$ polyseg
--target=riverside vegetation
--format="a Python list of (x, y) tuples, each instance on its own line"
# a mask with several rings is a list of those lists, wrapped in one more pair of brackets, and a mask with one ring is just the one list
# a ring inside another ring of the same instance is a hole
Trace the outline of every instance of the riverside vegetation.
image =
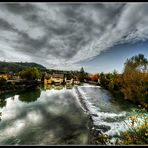
[[(106, 73), (108, 74), (101, 73), (100, 76), (100, 85), (111, 92), (116, 98), (120, 99), (124, 99), (132, 102), (142, 108), (144, 108), (141, 110), (148, 110), (148, 60), (141, 54), (134, 56), (127, 60), (125, 64), (124, 70), (122, 74), (118, 74), (115, 70), (113, 73)], [(126, 132), (122, 132), (121, 135), (121, 139), (115, 143), (120, 145), (137, 144), (148, 144), (148, 117), (146, 116), (142, 113), (141, 113), (136, 116), (132, 115), (129, 119), (130, 123), (132, 124), (127, 124), (129, 128), (130, 129)], [(109, 137), (105, 136), (105, 138), (102, 134), (101, 141), (103, 138), (103, 142), (107, 142), (109, 141)], [(99, 138), (97, 142), (99, 145), (100, 143)], [(142, 121), (137, 120), (140, 118)], [(137, 126), (133, 126), (136, 124), (137, 122)]]
[(140, 54), (138, 56), (134, 56), (126, 61), (123, 74), (119, 74), (115, 71), (112, 73), (106, 73), (108, 74), (101, 73), (100, 76), (100, 82), (101, 86), (110, 91), (115, 97), (119, 98), (123, 98), (130, 101), (134, 102), (134, 103), (142, 106), (147, 109), (148, 109), (148, 61), (145, 57), (144, 59), (144, 55)]
[[(44, 82), (44, 73), (52, 74), (58, 72), (56, 73), (60, 73), (64, 74), (65, 77), (69, 79), (76, 78), (81, 82), (84, 82), (84, 78), (89, 74), (84, 71), (83, 67), (79, 70), (81, 71), (62, 71), (46, 69), (38, 66), (34, 67), (35, 63), (32, 68), (29, 63), (26, 64), (30, 66), (28, 68), (25, 64), (26, 67), (20, 71), (17, 70), (21, 67), (20, 66), (18, 63), (17, 65), (19, 65), (19, 66), (17, 69), (16, 67), (17, 71), (15, 74), (16, 77), (20, 77), (19, 78), (19, 79), (17, 78), (15, 84), (12, 83), (11, 80), (13, 81), (13, 78), (8, 79), (11, 81), (7, 81), (7, 79), (2, 77), (0, 77), (0, 94), (3, 93), (11, 92), (16, 91), (23, 91), (27, 89), (28, 88), (33, 88), (35, 87), (42, 82)], [(7, 69), (7, 73), (4, 73), (6, 65), (6, 61), (4, 65), (4, 62), (1, 70), (3, 71), (2, 73), (11, 75), (8, 73), (9, 69), (14, 71), (11, 71), (14, 73), (15, 71), (13, 65), (14, 67), (14, 63), (10, 64), (9, 62), (8, 66), (9, 65)], [(0, 65), (1, 67), (1, 62)], [(38, 65), (37, 63), (36, 65)]]
[(12, 82), (7, 82), (7, 80), (5, 78), (1, 77), (0, 80), (0, 94), (11, 92), (18, 92), (25, 91), (31, 88), (33, 89), (40, 83), (36, 80), (39, 79), (40, 75), (41, 75), (40, 70), (39, 68), (33, 67), (28, 67), (16, 74), (16, 76), (20, 76), (20, 78), (23, 78), (17, 82), (14, 83), (16, 84), (10, 83)]

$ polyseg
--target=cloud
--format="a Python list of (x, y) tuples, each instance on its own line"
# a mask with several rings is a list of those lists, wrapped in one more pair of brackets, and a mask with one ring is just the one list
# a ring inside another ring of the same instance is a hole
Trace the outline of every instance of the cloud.
[(1, 18), (0, 19), (0, 29), (2, 30), (15, 31), (14, 27), (12, 27), (14, 26), (10, 24), (5, 20)]
[(98, 55), (103, 51), (108, 49), (118, 44), (129, 42), (136, 42), (140, 40), (147, 40), (148, 34), (148, 15), (147, 17), (148, 9), (148, 4), (132, 4), (128, 3), (116, 4), (102, 4), (104, 3), (93, 4), (81, 3), (77, 4), (41, 3), (31, 3), (22, 4), (19, 3), (15, 4), (1, 4), (0, 9), (0, 30), (3, 34), (0, 35), (1, 46), (8, 46), (8, 51), (1, 49), (0, 52), (3, 57), (0, 57), (1, 58), (8, 60), (10, 59), (8, 53), (14, 53), (17, 55), (10, 60), (14, 60), (21, 55), (23, 61), (27, 60), (30, 61), (37, 62), (50, 68), (69, 69), (67, 70), (79, 69), (81, 65), (79, 63), (82, 61), (90, 59)]

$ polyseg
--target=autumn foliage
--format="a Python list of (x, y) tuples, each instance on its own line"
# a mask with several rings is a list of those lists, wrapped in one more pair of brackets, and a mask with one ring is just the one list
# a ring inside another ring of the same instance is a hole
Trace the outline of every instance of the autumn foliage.
[(136, 104), (140, 104), (144, 107), (148, 109), (148, 61), (145, 57), (144, 59), (144, 55), (140, 54), (136, 56), (134, 56), (126, 61), (124, 69), (124, 71), (121, 75), (116, 72), (106, 74), (102, 73), (100, 75), (100, 80), (101, 86), (102, 86), (112, 92), (112, 94), (116, 96), (116, 97), (120, 97), (133, 102)]
[(91, 74), (87, 76), (87, 78), (89, 81), (93, 81), (98, 82), (99, 76), (98, 72), (97, 74)]

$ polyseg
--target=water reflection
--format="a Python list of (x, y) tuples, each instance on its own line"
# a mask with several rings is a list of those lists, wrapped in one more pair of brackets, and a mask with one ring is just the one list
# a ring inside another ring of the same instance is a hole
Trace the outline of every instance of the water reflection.
[(0, 108), (1, 108), (5, 107), (7, 102), (5, 101), (7, 100), (1, 99), (0, 100)]
[(48, 90), (52, 89), (56, 90), (60, 90), (65, 88), (66, 89), (71, 89), (75, 86), (73, 85), (69, 85), (71, 84), (67, 85), (55, 84), (46, 84), (43, 86), (41, 87), (45, 89), (43, 90)]
[(18, 95), (19, 95), (19, 99), (20, 101), (28, 103), (31, 102), (38, 101), (36, 100), (40, 97), (41, 93), (41, 90), (39, 89), (46, 90), (61, 90), (65, 88), (66, 89), (72, 89), (73, 87), (73, 85), (60, 85), (56, 84), (58, 85), (43, 85), (39, 87), (36, 89), (29, 90), (21, 92), (13, 92), (0, 95), (0, 108), (2, 108), (6, 106), (7, 102), (6, 98), (7, 100), (7, 98), (11, 98), (13, 101), (15, 97), (13, 96)]
[[(5, 99), (7, 102), (6, 106), (0, 109), (1, 112), (3, 112), (2, 120), (0, 124), (0, 144), (32, 144), (30, 145), (39, 144), (87, 144), (88, 142), (87, 120), (87, 115), (83, 113), (83, 112), (77, 103), (72, 89), (65, 89), (65, 86), (55, 86), (46, 87), (47, 92), (41, 89), (28, 91), (30, 92), (17, 93), (8, 98)], [(32, 103), (25, 103), (30, 102)]]
[(14, 100), (16, 95), (19, 95), (19, 100), (23, 102), (29, 102), (27, 103), (32, 102), (36, 101), (40, 96), (41, 92), (41, 90), (40, 89), (35, 89), (31, 90), (22, 92), (13, 92), (5, 94), (0, 95), (0, 108), (2, 108), (6, 106), (7, 104), (7, 98), (11, 98), (11, 100)]
[(32, 102), (33, 102), (37, 100), (40, 96), (41, 94), (41, 90), (40, 89), (36, 89), (34, 90), (30, 90), (26, 92), (24, 92), (19, 94), (19, 100), (23, 102), (29, 102), (27, 103)]
[(13, 93), (15, 92), (11, 93), (9, 93), (0, 95), (0, 108), (2, 108), (6, 106), (7, 104), (7, 100), (5, 99), (10, 98), (12, 98), (13, 100), (13, 98), (16, 93), (17, 92)]

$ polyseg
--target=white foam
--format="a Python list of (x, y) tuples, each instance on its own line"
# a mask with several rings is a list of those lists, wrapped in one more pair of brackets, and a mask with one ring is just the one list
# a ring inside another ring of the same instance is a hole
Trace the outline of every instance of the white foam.
[[(84, 89), (83, 91), (83, 88), (88, 87), (86, 88), (90, 87), (90, 89), (93, 89), (93, 87), (98, 88), (98, 93), (100, 87), (96, 86), (94, 86), (87, 84), (89, 85), (83, 86), (79, 86), (77, 87), (78, 91), (82, 97), (82, 100), (78, 99), (79, 95), (77, 95), (77, 99), (81, 105), (82, 106), (84, 103), (87, 108), (87, 113), (91, 116), (93, 123), (95, 127), (92, 127), (92, 129), (96, 128), (96, 130), (100, 130), (102, 127), (103, 125), (105, 128), (105, 125), (107, 129), (104, 133), (108, 135), (112, 136), (111, 142), (115, 145), (116, 139), (114, 136), (120, 136), (121, 132), (127, 131), (131, 125), (131, 121), (128, 118), (129, 115), (128, 115), (126, 111), (121, 111), (116, 113), (112, 112), (105, 112), (101, 111), (101, 109), (94, 104), (91, 102), (93, 102), (91, 97), (89, 93)], [(142, 123), (143, 119), (139, 117), (137, 118), (140, 123)], [(138, 122), (135, 122), (134, 126), (135, 128), (138, 124)], [(81, 104), (81, 100), (83, 103)], [(101, 99), (100, 96), (99, 99)], [(111, 128), (108, 128), (109, 127)]]
[(86, 93), (81, 90), (83, 89), (79, 89), (79, 86), (78, 88), (77, 86), (78, 90), (83, 97), (83, 99), (87, 107), (87, 109), (88, 109), (90, 114), (97, 114), (97, 113), (99, 109), (100, 108), (96, 108), (93, 104), (94, 103), (92, 103), (88, 100), (89, 96), (88, 97)]
[[(81, 86), (77, 87), (77, 88), (79, 92), (82, 96), (83, 97), (83, 101), (85, 104), (88, 110), (88, 112), (92, 118), (93, 122), (96, 127), (100, 125), (109, 126), (110, 128), (109, 130), (105, 132), (107, 134), (112, 136), (116, 135), (120, 135), (120, 132), (123, 131), (127, 130), (128, 128), (125, 122), (123, 121), (116, 121), (117, 120), (115, 119), (115, 121), (110, 122), (105, 121), (106, 118), (113, 119), (114, 121), (114, 118), (123, 118), (121, 117), (125, 118), (126, 117), (126, 113), (125, 111), (117, 113), (107, 112), (101, 112), (101, 109), (95, 106), (91, 101), (91, 97), (85, 92), (80, 88), (85, 87), (97, 87), (95, 86), (91, 86), (87, 85), (89, 86)], [(128, 122), (127, 120), (126, 122)]]

